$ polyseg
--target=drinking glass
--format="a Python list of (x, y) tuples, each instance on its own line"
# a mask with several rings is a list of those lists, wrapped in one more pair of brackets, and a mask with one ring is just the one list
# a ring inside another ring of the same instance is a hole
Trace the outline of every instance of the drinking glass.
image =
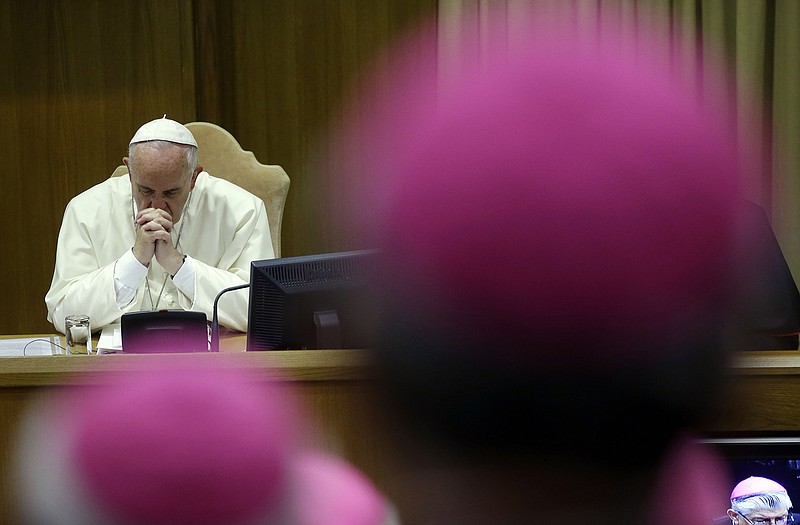
[(68, 354), (92, 354), (92, 345), (90, 319), (88, 315), (70, 315), (65, 318), (65, 331), (67, 348)]

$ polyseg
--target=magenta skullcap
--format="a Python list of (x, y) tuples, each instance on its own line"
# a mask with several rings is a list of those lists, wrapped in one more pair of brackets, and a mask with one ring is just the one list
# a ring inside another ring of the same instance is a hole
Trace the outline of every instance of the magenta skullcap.
[(731, 493), (730, 497), (731, 501), (770, 492), (787, 493), (786, 489), (778, 483), (770, 479), (762, 477), (751, 476), (737, 484)]
[[(482, 63), (468, 65), (462, 79), (446, 93), (434, 75), (427, 76), (415, 68), (384, 82), (397, 87), (373, 115), (373, 126), (361, 135), (363, 185), (371, 190), (350, 207), (365, 212), (358, 221), (368, 243), (385, 254), (376, 294), (419, 314), (434, 330), (455, 332), (492, 360), (504, 359), (519, 365), (528, 360), (541, 371), (555, 365), (565, 367), (663, 358), (663, 352), (643, 351), (641, 341), (692, 340), (695, 332), (709, 331), (723, 313), (738, 194), (736, 149), (733, 135), (698, 102), (699, 96), (676, 79), (667, 62), (650, 59), (643, 42), (638, 47), (610, 42), (604, 48), (575, 43), (563, 35), (537, 37), (524, 50), (503, 55), (505, 43), (482, 54)], [(681, 342), (668, 345), (672, 351), (682, 352), (688, 347)]]
[(58, 400), (34, 415), (22, 441), (20, 491), (26, 512), (39, 524), (239, 525), (256, 524), (318, 525), (320, 517), (303, 506), (327, 510), (329, 525), (380, 525), (390, 509), (380, 494), (361, 474), (345, 463), (308, 450), (300, 443), (302, 423), (292, 393), (284, 386), (269, 383), (247, 371), (230, 369), (178, 368), (167, 366), (157, 369), (121, 374), (106, 384), (61, 393)]
[(130, 142), (130, 144), (159, 140), (197, 147), (197, 143), (191, 132), (183, 125), (173, 120), (168, 119), (165, 114), (163, 118), (156, 119), (142, 125), (136, 132)]
[(228, 370), (187, 370), (166, 368), (128, 375), (91, 393), (91, 398), (74, 399), (71, 407), (74, 429), (72, 448), (74, 465), (97, 500), (98, 507), (126, 522), (158, 524), (195, 524), (242, 523), (262, 514), (280, 498), (285, 466), (295, 435), (293, 415), (287, 398), (277, 389), (267, 389), (245, 373)]
[(344, 461), (331, 455), (314, 452), (309, 452), (299, 456), (289, 465), (294, 476), (293, 507), (298, 523), (305, 525), (378, 525), (392, 523), (393, 516), (392, 511), (382, 496), (362, 473)]

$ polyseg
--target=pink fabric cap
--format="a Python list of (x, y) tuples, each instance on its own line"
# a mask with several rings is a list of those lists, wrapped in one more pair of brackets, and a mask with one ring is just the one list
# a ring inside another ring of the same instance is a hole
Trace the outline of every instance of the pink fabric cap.
[(341, 459), (305, 448), (299, 441), (301, 423), (292, 393), (247, 371), (227, 369), (165, 367), (121, 374), (107, 384), (65, 392), (52, 409), (40, 414), (57, 427), (54, 433), (67, 442), (68, 469), (74, 469), (84, 490), (71, 494), (87, 494), (90, 500), (78, 506), (91, 509), (111, 523), (145, 523), (149, 525), (232, 525), (248, 523), (290, 523), (294, 525), (381, 525), (393, 514), (383, 497), (363, 474)]
[[(647, 525), (671, 525), (678, 523), (685, 525), (709, 525), (720, 513), (720, 509), (727, 505), (726, 497), (729, 484), (727, 463), (711, 446), (700, 443), (690, 436), (682, 435), (667, 451), (659, 471), (655, 489), (652, 493)], [(692, 512), (685, 512), (688, 507)]]
[(389, 79), (397, 88), (376, 118), (382, 119), (363, 137), (372, 156), (365, 167), (373, 192), (353, 207), (372, 214), (359, 222), (368, 229), (367, 238), (386, 255), (379, 279), (383, 294), (418, 310), (429, 307), (422, 316), (480, 343), (514, 341), (501, 353), (494, 344), (477, 344), (492, 355), (521, 365), (528, 358), (536, 367), (612, 364), (619, 358), (644, 361), (661, 356), (629, 341), (707, 330), (728, 292), (725, 264), (733, 250), (733, 228), (738, 187), (735, 142), (722, 122), (709, 117), (696, 94), (683, 87), (665, 62), (647, 60), (644, 42), (635, 47), (609, 42), (603, 49), (577, 44), (564, 35), (539, 37), (521, 51), (502, 58), (504, 43), (482, 55), (494, 58), (470, 69), (452, 91), (437, 97), (437, 78), (414, 73)]
[(776, 482), (770, 479), (761, 477), (751, 476), (737, 484), (731, 493), (730, 498), (732, 501), (736, 499), (752, 496), (769, 492), (787, 492), (783, 486)]
[(366, 477), (346, 462), (333, 456), (315, 452), (307, 452), (295, 458), (290, 468), (294, 478), (294, 489), (291, 494), (293, 511), (299, 525), (380, 525), (386, 520), (388, 511), (386, 501)]
[(281, 501), (286, 458), (290, 455), (295, 434), (291, 398), (274, 386), (269, 387), (244, 371), (166, 368), (127, 374), (110, 383), (72, 397), (66, 409), (71, 413), (73, 462), (96, 501), (97, 508), (121, 522), (179, 525), (233, 524), (247, 522)]

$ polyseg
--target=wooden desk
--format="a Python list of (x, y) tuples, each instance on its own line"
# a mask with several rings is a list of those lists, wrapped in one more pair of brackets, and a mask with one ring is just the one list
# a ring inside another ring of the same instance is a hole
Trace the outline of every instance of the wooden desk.
[(729, 368), (726, 384), (715, 407), (714, 413), (709, 416), (704, 429), (716, 432), (778, 432), (788, 431), (800, 433), (800, 351), (764, 351), (760, 352), (743, 352), (737, 356)]
[[(20, 419), (30, 401), (52, 395), (55, 391), (52, 387), (74, 381), (89, 382), (101, 381), (112, 371), (126, 370), (167, 357), (188, 362), (203, 362), (219, 367), (245, 367), (263, 374), (265, 380), (285, 379), (293, 383), (321, 432), (317, 437), (321, 445), (342, 455), (364, 471), (391, 498), (402, 491), (393, 468), (397, 461), (391, 441), (381, 434), (380, 425), (375, 425), (371, 415), (369, 384), (369, 353), (365, 351), (345, 350), (266, 352), (242, 352), (244, 336), (223, 341), (220, 354), (127, 355), (0, 358), (0, 523), (15, 523), (11, 504), (13, 500), (8, 475), (8, 461)], [(741, 353), (729, 368), (728, 381), (718, 409), (706, 424), (705, 430), (728, 432), (767, 431), (800, 431), (800, 352)]]
[(74, 383), (90, 383), (102, 381), (113, 371), (123, 371), (156, 364), (162, 359), (190, 363), (205, 363), (215, 367), (244, 367), (264, 376), (265, 380), (287, 380), (294, 385), (319, 432), (310, 438), (320, 445), (345, 457), (374, 479), (381, 489), (390, 492), (391, 488), (382, 484), (379, 480), (391, 480), (391, 473), (385, 470), (386, 461), (381, 452), (383, 439), (377, 434), (371, 421), (366, 379), (369, 375), (368, 353), (360, 350), (331, 350), (252, 352), (239, 351), (244, 345), (244, 335), (222, 341), (220, 353), (141, 355), (92, 355), (21, 357), (0, 357), (0, 524), (16, 523), (11, 483), (9, 477), (9, 463), (21, 417), (32, 401), (46, 398), (57, 392), (55, 386)]

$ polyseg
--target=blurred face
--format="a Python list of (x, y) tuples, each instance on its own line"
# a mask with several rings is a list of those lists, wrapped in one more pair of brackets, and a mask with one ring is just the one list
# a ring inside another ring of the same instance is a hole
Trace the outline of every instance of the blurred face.
[(190, 193), (194, 186), (197, 176), (202, 169), (199, 165), (194, 171), (190, 173), (187, 163), (185, 146), (173, 145), (157, 148), (147, 143), (142, 143), (135, 146), (134, 157), (122, 159), (129, 171), (132, 188), (132, 194), (138, 210), (149, 208), (157, 208), (168, 212), (172, 217), (173, 222), (177, 222), (180, 218)]
[(728, 514), (731, 518), (733, 525), (786, 525), (789, 517), (788, 509), (763, 509), (765, 510), (754, 511), (746, 515), (742, 515), (731, 510)]

